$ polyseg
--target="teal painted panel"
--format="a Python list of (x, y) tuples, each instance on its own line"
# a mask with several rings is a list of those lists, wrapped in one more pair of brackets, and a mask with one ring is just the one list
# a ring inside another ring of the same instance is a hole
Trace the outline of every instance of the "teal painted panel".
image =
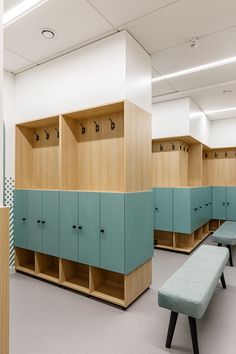
[(142, 264), (153, 257), (153, 237), (154, 239), (153, 230), (153, 194), (151, 191), (149, 192), (129, 193), (125, 194), (125, 244), (126, 256), (125, 263), (126, 265), (125, 270), (126, 275)]
[(226, 204), (227, 214), (227, 220), (235, 221), (236, 219), (236, 187), (232, 186), (234, 187), (227, 187), (227, 200)]
[(28, 194), (28, 220), (29, 218), (28, 227), (28, 248), (35, 251), (41, 252), (42, 250), (42, 210), (41, 195), (42, 195), (41, 191), (29, 191)]
[(43, 191), (42, 194), (42, 252), (51, 255), (59, 257), (59, 192), (55, 191)]
[(28, 248), (28, 192), (24, 190), (15, 190), (14, 193), (14, 245), (20, 247), (24, 248)]
[(217, 219), (226, 220), (226, 187), (212, 187), (212, 217), (213, 219)]
[(59, 192), (59, 251), (60, 257), (74, 261), (79, 261), (78, 254), (78, 250), (79, 248), (78, 243), (79, 239), (78, 224), (78, 202), (79, 192)]
[(189, 233), (191, 232), (191, 228), (190, 207), (190, 188), (173, 188), (173, 231), (176, 232), (185, 233)]
[(205, 201), (204, 205), (205, 211), (206, 220), (204, 221), (206, 222), (212, 219), (212, 187), (206, 187), (205, 190), (206, 190), (205, 195)]
[(118, 193), (100, 193), (100, 267), (106, 269), (117, 272), (122, 273), (125, 271), (124, 256), (125, 251), (124, 246), (125, 241), (124, 228), (124, 194)]
[(99, 267), (100, 261), (100, 246), (99, 213), (99, 193), (93, 192), (80, 192), (79, 195), (79, 251), (79, 262)]
[(191, 231), (189, 232), (192, 232), (199, 228), (201, 224), (202, 213), (202, 209), (200, 193), (200, 188), (190, 188), (191, 200), (190, 205), (191, 223)]
[(172, 204), (172, 188), (156, 188), (155, 191), (155, 205), (154, 209), (155, 217), (155, 230), (172, 231), (173, 229), (173, 225)]

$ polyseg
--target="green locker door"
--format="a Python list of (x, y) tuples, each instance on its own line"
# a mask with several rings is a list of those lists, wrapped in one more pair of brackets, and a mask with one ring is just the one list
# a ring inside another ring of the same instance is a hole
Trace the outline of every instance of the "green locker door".
[(15, 190), (14, 193), (14, 245), (18, 247), (27, 248), (28, 248), (28, 192), (24, 190)]
[(154, 209), (155, 215), (155, 230), (172, 231), (173, 229), (172, 206), (172, 188), (156, 188), (155, 191), (155, 205)]
[(213, 187), (212, 190), (212, 218), (215, 219), (226, 220), (226, 187)]
[(59, 257), (59, 233), (58, 235), (59, 229), (59, 192), (55, 191), (43, 191), (42, 194), (42, 252), (51, 255)]
[(191, 201), (190, 204), (191, 222), (191, 231), (189, 232), (192, 232), (199, 228), (199, 226), (201, 222), (201, 214), (202, 206), (200, 209), (201, 203), (200, 205), (201, 199), (199, 193), (199, 188), (190, 188)]
[(78, 228), (78, 201), (79, 193), (75, 192), (60, 192), (59, 195), (59, 251), (60, 257), (74, 261), (78, 261), (78, 241), (79, 237)]
[(236, 187), (227, 187), (227, 200), (226, 204), (227, 214), (227, 220), (235, 221), (236, 219)]
[(100, 237), (99, 222), (99, 193), (93, 192), (80, 192), (79, 195), (79, 262), (99, 267), (100, 255), (100, 242), (99, 235)]
[(205, 222), (206, 222), (212, 219), (212, 189), (211, 187), (207, 187), (206, 186), (205, 191), (206, 189), (205, 196), (206, 194), (204, 207), (206, 215), (206, 219)]
[(124, 229), (124, 194), (116, 193), (100, 193), (100, 267), (106, 269), (120, 273), (124, 273), (125, 269), (124, 258), (124, 244), (125, 240)]
[(173, 188), (173, 232), (188, 233), (186, 234), (191, 233), (191, 223), (190, 214), (191, 216), (190, 207), (190, 188)]
[(42, 207), (41, 198), (42, 194), (41, 191), (29, 191), (28, 194), (28, 220), (29, 218), (28, 226), (29, 224), (28, 231), (28, 248), (35, 251), (40, 252), (42, 251), (42, 218)]

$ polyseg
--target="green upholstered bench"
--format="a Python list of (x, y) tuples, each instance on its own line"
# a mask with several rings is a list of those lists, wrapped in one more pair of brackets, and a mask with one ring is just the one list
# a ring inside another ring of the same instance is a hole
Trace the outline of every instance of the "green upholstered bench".
[(224, 289), (226, 286), (223, 272), (229, 258), (229, 252), (227, 248), (223, 247), (218, 247), (206, 245), (202, 245), (165, 283), (158, 292), (158, 302), (159, 306), (170, 310), (171, 314), (166, 342), (166, 347), (170, 349), (178, 314), (180, 313), (188, 316), (192, 340), (194, 354), (199, 354), (196, 319), (200, 319), (203, 315), (210, 301), (220, 278)]
[(236, 221), (226, 221), (213, 233), (212, 238), (212, 240), (218, 244), (218, 246), (226, 245), (226, 246), (229, 250), (229, 254), (230, 254), (229, 258), (230, 266), (233, 266), (233, 263), (231, 246), (236, 245)]

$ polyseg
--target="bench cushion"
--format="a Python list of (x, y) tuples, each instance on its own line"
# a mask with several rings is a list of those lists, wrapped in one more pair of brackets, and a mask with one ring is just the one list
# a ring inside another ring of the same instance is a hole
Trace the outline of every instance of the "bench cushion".
[(229, 256), (229, 252), (227, 248), (213, 246), (203, 245), (174, 273), (165, 283), (158, 292), (158, 302), (159, 306), (198, 319), (202, 317), (216, 288), (218, 282), (228, 261)]
[(215, 242), (224, 244), (225, 245), (235, 245), (236, 243), (236, 222), (234, 221), (226, 221), (213, 233), (212, 238), (212, 240)]

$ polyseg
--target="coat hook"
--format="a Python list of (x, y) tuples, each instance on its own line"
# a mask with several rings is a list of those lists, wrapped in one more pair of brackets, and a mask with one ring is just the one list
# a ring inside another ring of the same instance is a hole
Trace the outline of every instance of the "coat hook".
[(226, 153), (225, 151), (225, 157), (229, 156), (228, 155), (227, 151)]
[(57, 138), (59, 138), (59, 131), (56, 127), (55, 129), (57, 133)]
[(208, 154), (206, 152), (205, 154), (205, 158), (208, 158)]
[(163, 146), (164, 145), (160, 144), (160, 151), (163, 151)]
[(175, 150), (175, 146), (172, 142), (172, 150)]
[(44, 131), (46, 135), (46, 140), (50, 139), (49, 138), (49, 134), (44, 128)]
[(80, 125), (82, 129), (82, 134), (85, 134), (86, 130), (86, 129), (81, 122)]
[(97, 121), (94, 121), (95, 125), (95, 131), (98, 132), (99, 130), (99, 125), (95, 122)]
[(111, 130), (115, 129), (115, 121), (114, 123), (110, 117), (109, 119), (111, 123)]
[(214, 156), (215, 156), (216, 159), (217, 157), (217, 153), (216, 152)]
[(36, 131), (35, 133), (34, 131), (34, 133), (36, 137), (36, 141), (39, 141), (39, 136)]
[(183, 149), (185, 152), (186, 149), (184, 145)]

